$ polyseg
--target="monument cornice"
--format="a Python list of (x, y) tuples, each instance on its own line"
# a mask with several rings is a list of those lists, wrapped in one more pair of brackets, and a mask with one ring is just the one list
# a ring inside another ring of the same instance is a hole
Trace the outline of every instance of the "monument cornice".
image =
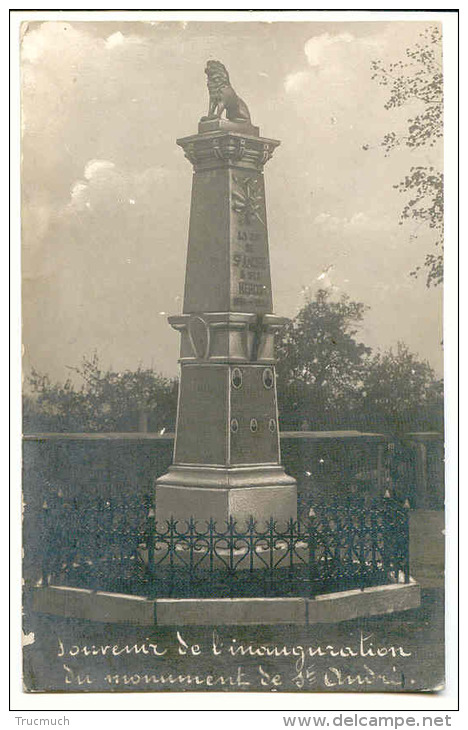
[(250, 135), (235, 131), (220, 131), (206, 132), (178, 139), (177, 144), (183, 148), (186, 157), (193, 165), (196, 172), (223, 167), (237, 167), (262, 171), (264, 166), (272, 156), (275, 149), (280, 145), (280, 141), (269, 138)]
[(196, 312), (170, 316), (168, 320), (172, 327), (181, 333), (182, 338), (180, 363), (200, 362), (221, 363), (238, 362), (249, 363), (253, 360), (259, 364), (271, 364), (275, 363), (274, 348), (274, 334), (287, 323), (289, 319), (272, 314), (258, 315), (252, 313), (234, 312)]

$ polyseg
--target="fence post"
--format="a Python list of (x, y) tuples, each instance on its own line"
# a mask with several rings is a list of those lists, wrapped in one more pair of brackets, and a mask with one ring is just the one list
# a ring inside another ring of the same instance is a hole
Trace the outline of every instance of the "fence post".
[(404, 504), (402, 509), (403, 521), (403, 534), (402, 538), (403, 546), (403, 555), (404, 577), (404, 582), (409, 584), (410, 578), (410, 564), (409, 541), (409, 520), (410, 504), (408, 498)]
[(209, 577), (210, 595), (215, 582), (216, 577), (215, 572), (215, 565), (214, 561), (215, 547), (216, 527), (216, 523), (211, 516), (207, 523), (208, 539), (209, 563)]
[(256, 522), (251, 515), (247, 523), (248, 548), (249, 554), (249, 571), (252, 576), (254, 569), (254, 536), (256, 529)]
[(45, 498), (42, 507), (42, 527), (44, 542), (44, 546), (42, 554), (42, 561), (41, 572), (42, 586), (45, 587), (49, 584), (50, 552), (50, 530), (49, 509), (48, 504)]
[(154, 568), (155, 542), (155, 511), (153, 505), (151, 505), (148, 512), (147, 521), (147, 528), (145, 537), (146, 541), (148, 556), (148, 567), (150, 574), (153, 574)]
[(195, 569), (194, 548), (195, 543), (196, 539), (197, 528), (195, 519), (191, 516), (187, 524), (188, 524), (189, 557), (189, 568), (188, 583), (189, 589), (191, 592), (195, 576), (194, 573)]
[(387, 580), (388, 579), (391, 565), (389, 558), (389, 548), (390, 538), (392, 537), (392, 533), (390, 521), (391, 509), (391, 495), (389, 489), (387, 488), (384, 495), (383, 520), (383, 527), (382, 531), (383, 535), (383, 556), (382, 554), (384, 571)]
[(366, 514), (364, 510), (359, 510), (357, 521), (358, 523), (359, 545), (360, 545), (359, 556), (360, 566), (359, 564), (361, 579), (361, 590), (363, 591), (367, 584), (367, 569), (366, 562), (365, 539), (367, 529), (366, 518)]
[(276, 524), (272, 516), (268, 522), (268, 534), (269, 538), (268, 542), (269, 550), (269, 583), (270, 591), (273, 591), (274, 583), (274, 546), (275, 528)]
[(308, 530), (307, 537), (308, 551), (309, 595), (310, 598), (315, 598), (315, 582), (318, 573), (316, 563), (316, 534), (314, 521), (316, 517), (316, 514), (312, 506), (308, 514)]

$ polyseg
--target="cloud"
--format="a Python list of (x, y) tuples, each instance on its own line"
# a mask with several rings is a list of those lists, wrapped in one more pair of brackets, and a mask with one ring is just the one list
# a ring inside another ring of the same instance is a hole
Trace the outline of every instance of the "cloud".
[(99, 176), (100, 173), (104, 173), (115, 169), (115, 165), (113, 162), (106, 160), (93, 159), (88, 162), (85, 167), (84, 172), (84, 177), (88, 180), (92, 180), (94, 177)]
[(64, 45), (70, 46), (76, 40), (77, 32), (69, 23), (46, 22), (41, 24), (36, 28), (32, 27), (36, 24), (24, 23), (22, 27), (23, 36), (22, 34), (21, 52), (22, 60), (31, 63), (36, 63), (49, 51), (51, 47), (57, 45), (60, 47)]
[(371, 222), (368, 216), (362, 212), (354, 214), (348, 221), (347, 225), (353, 227), (368, 226)]
[(330, 230), (336, 230), (341, 227), (342, 223), (342, 219), (336, 216), (334, 216), (327, 212), (322, 212), (315, 217), (313, 221), (316, 225), (322, 226)]
[(125, 36), (119, 31), (108, 36), (105, 42), (106, 49), (111, 49), (117, 47), (115, 46), (123, 45), (125, 41)]
[(46, 22), (39, 24), (29, 24), (24, 33), (21, 46), (22, 68), (22, 114), (26, 136), (30, 133), (38, 148), (36, 135), (40, 136), (44, 157), (51, 157), (48, 141), (54, 140), (56, 148), (52, 155), (53, 160), (59, 151), (63, 155), (57, 135), (61, 132), (64, 124), (70, 124), (70, 106), (82, 104), (83, 87), (89, 84), (92, 77), (91, 70), (96, 63), (105, 71), (105, 66), (103, 62), (104, 46), (102, 39), (93, 37), (84, 31), (81, 26), (75, 27), (67, 23), (57, 22)]
[(83, 209), (87, 206), (88, 202), (88, 186), (85, 182), (77, 181), (73, 186), (70, 193), (71, 201), (71, 207), (78, 209)]
[(350, 33), (342, 33), (335, 35), (328, 33), (323, 33), (322, 35), (310, 38), (305, 44), (304, 49), (308, 62), (311, 67), (316, 67), (321, 65), (327, 58), (327, 53), (331, 47), (337, 44), (349, 44), (356, 40), (354, 36)]
[(335, 231), (339, 230), (346, 231), (350, 231), (367, 228), (367, 229), (383, 227), (382, 222), (371, 219), (369, 216), (362, 212), (355, 213), (349, 217), (340, 217), (327, 212), (321, 212), (314, 218), (313, 222), (317, 225), (322, 227), (330, 231)]
[[(311, 151), (320, 166), (327, 164), (330, 171), (339, 169), (344, 173), (361, 163), (365, 168), (373, 155), (368, 155), (368, 160), (362, 160), (362, 147), (366, 144), (377, 147), (384, 135), (390, 131), (405, 133), (408, 116), (408, 106), (385, 109), (390, 89), (381, 86), (372, 79), (372, 62), (379, 58), (385, 66), (405, 57), (406, 49), (414, 45), (423, 26), (418, 26), (421, 30), (415, 30), (410, 23), (378, 23), (380, 24), (354, 23), (343, 33), (342, 26), (310, 37), (303, 43), (303, 65), (288, 69), (283, 78), (284, 97), (291, 113), (304, 130), (304, 136), (309, 132)], [(394, 156), (393, 167), (398, 165), (397, 156)], [(351, 173), (355, 179), (363, 179), (355, 173)]]
[[(382, 56), (388, 45), (387, 31), (378, 29), (373, 35), (359, 36), (358, 31), (346, 32), (326, 32), (309, 38), (303, 45), (304, 67), (290, 70), (284, 79), (284, 87), (289, 103), (293, 105), (296, 114), (314, 125), (315, 136), (328, 141), (336, 147), (342, 144), (349, 150), (353, 143), (353, 137), (360, 138), (364, 135), (363, 127), (368, 128), (376, 123), (379, 127), (389, 122), (389, 113), (384, 107), (386, 93), (371, 78), (371, 61)], [(366, 118), (362, 114), (362, 108), (366, 108)]]
[(85, 164), (82, 178), (75, 181), (71, 187), (70, 196), (67, 207), (75, 212), (100, 209), (104, 212), (106, 208), (115, 209), (122, 206), (136, 205), (137, 201), (151, 205), (152, 199), (161, 185), (167, 184), (170, 174), (166, 169), (159, 167), (153, 167), (140, 171), (133, 171), (120, 168), (112, 161), (101, 159), (92, 159)]
[(143, 43), (145, 39), (135, 34), (126, 35), (120, 31), (110, 34), (105, 40), (88, 34), (80, 25), (61, 22), (52, 21), (39, 24), (25, 23), (22, 28), (23, 35), (21, 49), (22, 61), (36, 64), (52, 53), (62, 52), (65, 62), (71, 55), (77, 56), (93, 47), (94, 53), (104, 50), (108, 51), (116, 48)]
[(376, 38), (372, 41), (367, 38), (359, 38), (349, 32), (335, 34), (327, 32), (311, 38), (304, 43), (304, 52), (307, 62), (307, 68), (293, 72), (287, 76), (284, 83), (286, 91), (293, 96), (312, 96), (320, 95), (319, 103), (323, 104), (326, 100), (324, 96), (324, 88), (329, 102), (343, 106), (352, 95), (362, 93), (363, 72), (370, 76), (370, 63), (375, 54), (375, 46)]
[(377, 58), (393, 60), (404, 56), (409, 34), (414, 42), (414, 34), (408, 23), (386, 23), (381, 25), (372, 33), (363, 34), (361, 29), (343, 32), (326, 32), (311, 37), (305, 42), (303, 47), (307, 68), (293, 71), (286, 76), (284, 84), (286, 90), (291, 96), (318, 92), (323, 97), (325, 87), (328, 98), (339, 102), (341, 98), (345, 100), (354, 98), (358, 99), (364, 94), (368, 94), (368, 82), (372, 84), (376, 94), (379, 88), (371, 79), (371, 61)]
[(123, 194), (124, 182), (121, 174), (117, 171), (114, 163), (108, 160), (92, 159), (85, 165), (83, 175), (84, 179), (77, 180), (72, 186), (70, 196), (70, 206), (75, 210), (82, 210), (89, 209), (103, 203), (107, 202), (120, 203), (120, 199)]
[(286, 92), (293, 92), (299, 90), (308, 79), (308, 72), (304, 71), (299, 71), (287, 75), (284, 84)]
[(119, 31), (111, 34), (106, 38), (104, 44), (106, 49), (111, 51), (116, 48), (121, 48), (130, 45), (136, 45), (141, 44), (145, 42), (143, 38), (139, 36), (134, 34), (126, 35)]

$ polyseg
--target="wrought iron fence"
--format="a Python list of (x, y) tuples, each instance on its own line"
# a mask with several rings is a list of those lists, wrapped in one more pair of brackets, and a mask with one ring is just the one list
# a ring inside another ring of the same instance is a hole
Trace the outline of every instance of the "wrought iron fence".
[(148, 538), (148, 502), (136, 496), (93, 497), (88, 494), (70, 498), (60, 492), (48, 494), (43, 503), (39, 525), (39, 537), (37, 543), (41, 557), (41, 583), (45, 585), (51, 583), (131, 593), (136, 593), (147, 584), (147, 569), (139, 551)]
[(42, 566), (40, 582), (147, 595), (153, 597), (315, 596), (320, 593), (365, 587), (409, 580), (409, 556), (408, 511), (390, 500), (371, 508), (356, 506), (315, 506), (302, 520), (279, 524), (271, 519), (262, 524), (252, 519), (242, 524), (232, 519), (221, 526), (212, 520), (202, 523), (191, 519), (186, 522), (171, 520), (162, 524), (156, 523), (148, 500), (124, 497), (71, 499), (56, 493), (44, 502), (41, 518), (41, 544)]

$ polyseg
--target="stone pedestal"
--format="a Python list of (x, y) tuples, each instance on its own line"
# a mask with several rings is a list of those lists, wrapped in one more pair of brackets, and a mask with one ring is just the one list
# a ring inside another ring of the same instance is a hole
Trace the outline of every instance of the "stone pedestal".
[(231, 517), (240, 520), (252, 516), (259, 520), (296, 518), (296, 482), (281, 468), (274, 359), (274, 335), (286, 320), (273, 314), (263, 169), (280, 142), (258, 136), (258, 129), (249, 123), (237, 123), (224, 120), (211, 120), (199, 123), (199, 134), (177, 140), (194, 168), (183, 314), (169, 317), (169, 322), (181, 335), (181, 378), (173, 466), (156, 482), (156, 517), (158, 521), (171, 518), (207, 520), (212, 517), (221, 523)]

